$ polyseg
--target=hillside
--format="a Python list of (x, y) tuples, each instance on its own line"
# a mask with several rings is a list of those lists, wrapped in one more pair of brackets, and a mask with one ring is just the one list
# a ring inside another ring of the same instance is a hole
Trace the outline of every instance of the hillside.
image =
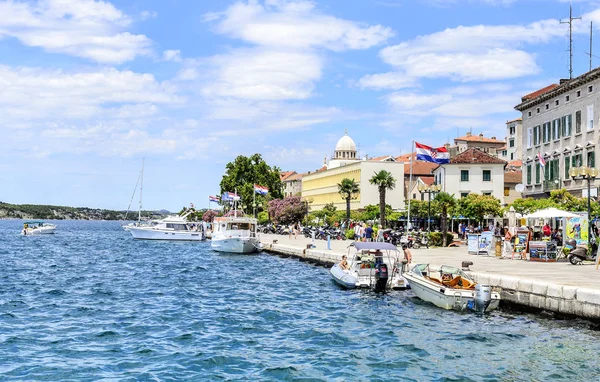
[[(119, 211), (81, 207), (52, 206), (50, 205), (34, 205), (26, 204), (18, 205), (0, 202), (0, 218), (40, 219), (75, 220), (125, 220), (126, 211)], [(148, 218), (153, 217), (158, 217), (165, 214), (150, 211), (142, 211), (142, 217)], [(130, 211), (127, 215), (127, 220), (137, 220), (137, 211)]]

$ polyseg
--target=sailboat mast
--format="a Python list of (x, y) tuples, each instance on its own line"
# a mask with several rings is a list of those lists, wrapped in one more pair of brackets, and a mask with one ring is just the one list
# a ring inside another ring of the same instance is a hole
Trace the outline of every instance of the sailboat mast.
[(140, 195), (139, 206), (138, 218), (138, 222), (141, 222), (142, 201), (143, 187), (143, 182), (144, 166), (145, 158), (143, 158), (142, 168), (141, 173)]

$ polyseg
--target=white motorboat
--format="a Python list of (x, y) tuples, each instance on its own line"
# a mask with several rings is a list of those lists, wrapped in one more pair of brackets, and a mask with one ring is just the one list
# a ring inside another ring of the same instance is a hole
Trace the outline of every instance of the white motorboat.
[(56, 226), (53, 224), (44, 223), (43, 221), (29, 221), (24, 223), (23, 228), (21, 234), (25, 236), (32, 235), (51, 234), (55, 233)]
[(213, 250), (221, 252), (242, 253), (252, 253), (260, 250), (261, 246), (257, 234), (257, 219), (248, 217), (220, 217), (215, 219), (212, 225), (213, 226), (211, 242), (211, 246)]
[[(349, 269), (342, 269), (339, 263), (332, 266), (330, 272), (332, 279), (342, 286), (349, 289), (360, 288), (370, 288), (376, 291), (383, 291), (387, 289), (405, 289), (409, 287), (409, 284), (403, 276), (403, 269), (406, 264), (401, 258), (400, 253), (395, 246), (390, 243), (380, 242), (354, 242), (349, 247)], [(355, 253), (351, 253), (353, 248)]]
[(500, 300), (500, 294), (488, 285), (477, 284), (467, 275), (458, 268), (444, 265), (440, 266), (436, 266), (428, 264), (418, 264), (411, 268), (409, 272), (404, 273), (404, 277), (408, 280), (415, 295), (422, 300), (432, 303), (439, 307), (450, 310), (472, 310), (482, 313), (491, 311), (498, 308)]
[(203, 223), (189, 223), (186, 219), (189, 214), (194, 211), (190, 210), (185, 214), (181, 216), (169, 216), (163, 219), (150, 221), (147, 225), (128, 226), (127, 229), (135, 239), (160, 240), (200, 241), (205, 240), (205, 231)]

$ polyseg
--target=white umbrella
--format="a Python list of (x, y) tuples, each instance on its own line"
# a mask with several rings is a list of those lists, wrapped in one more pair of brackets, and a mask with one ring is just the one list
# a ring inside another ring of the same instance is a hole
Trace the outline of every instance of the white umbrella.
[(581, 217), (579, 215), (565, 211), (555, 208), (546, 208), (524, 216), (526, 218), (546, 218), (565, 217), (569, 218), (576, 217)]

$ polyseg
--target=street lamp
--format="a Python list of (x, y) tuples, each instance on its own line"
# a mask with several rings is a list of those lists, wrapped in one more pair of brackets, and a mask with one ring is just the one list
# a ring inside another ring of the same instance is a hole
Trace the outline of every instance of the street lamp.
[(441, 191), (442, 186), (435, 183), (429, 186), (428, 186), (424, 184), (421, 184), (417, 187), (419, 192), (422, 194), (426, 193), (427, 195), (428, 193), (428, 222), (427, 229), (429, 234), (430, 232), (430, 208), (432, 193), (435, 197), (435, 194)]
[(588, 248), (591, 248), (590, 244), (592, 235), (591, 234), (592, 229), (591, 226), (591, 197), (590, 186), (591, 180), (596, 178), (599, 174), (599, 170), (591, 167), (582, 166), (580, 167), (575, 167), (570, 169), (569, 174), (573, 180), (578, 179), (587, 179), (587, 201), (588, 223)]

